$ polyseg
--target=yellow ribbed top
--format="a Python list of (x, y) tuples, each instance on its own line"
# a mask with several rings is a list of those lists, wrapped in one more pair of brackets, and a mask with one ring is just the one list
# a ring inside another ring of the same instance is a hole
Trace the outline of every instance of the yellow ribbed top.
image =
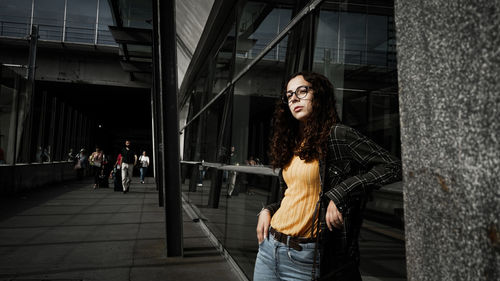
[(278, 231), (288, 235), (307, 238), (311, 237), (311, 229), (314, 210), (319, 197), (320, 187), (319, 164), (318, 159), (307, 163), (298, 156), (294, 156), (289, 164), (283, 170), (283, 177), (288, 187), (285, 192), (285, 195), (278, 210), (273, 216), (271, 222), (271, 226)]

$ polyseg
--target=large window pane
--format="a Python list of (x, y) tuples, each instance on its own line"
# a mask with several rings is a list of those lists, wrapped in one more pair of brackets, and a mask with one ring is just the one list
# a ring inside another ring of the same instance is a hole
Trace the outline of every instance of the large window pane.
[(0, 66), (0, 149), (0, 164), (12, 164), (15, 158), (19, 153), (19, 141), (23, 126), (22, 125), (26, 103), (25, 98), (25, 86), (26, 80), (19, 74), (7, 67)]
[(89, 43), (94, 43), (95, 41), (97, 6), (97, 0), (89, 0), (85, 1), (73, 0), (68, 0), (67, 3), (66, 36), (64, 40), (70, 42)]
[(0, 36), (19, 37), (24, 37), (30, 33), (29, 27), (31, 22), (32, 0), (0, 0)]
[(236, 83), (234, 93), (232, 131), (232, 144), (238, 152), (236, 160), (241, 164), (247, 163), (250, 159), (259, 160), (260, 163), (268, 164), (268, 143), (271, 121), (275, 103), (278, 99), (282, 88), (282, 81), (286, 75), (284, 67), (284, 63), (265, 60), (261, 60), (247, 73)]
[(125, 0), (120, 0), (119, 3), (120, 14), (123, 19), (123, 25), (127, 27), (146, 28), (151, 28), (151, 24), (145, 21), (151, 19), (152, 15), (151, 13), (152, 9), (152, 1), (147, 1)]
[(33, 22), (39, 26), (39, 31), (40, 39), (47, 40), (61, 41), (62, 39), (64, 18), (64, 14), (65, 0), (42, 0), (40, 1), (35, 1), (34, 17)]
[[(272, 3), (255, 2), (249, 1), (246, 4), (239, 18), (238, 36), (236, 54), (237, 63), (236, 66), (236, 71), (240, 71), (244, 67), (268, 45), (290, 21), (292, 12), (291, 7), (276, 5)], [(284, 61), (287, 39), (283, 40), (269, 52), (266, 55), (264, 59), (278, 61)]]
[[(234, 89), (231, 140), (231, 147), (234, 147), (234, 156), (231, 164), (255, 168), (264, 165), (263, 169), (267, 168), (270, 173), (272, 168), (266, 167), (269, 162), (268, 154), (273, 112), (282, 90), (282, 84), (286, 75), (284, 62), (275, 61), (263, 59), (258, 63), (237, 82)], [(276, 177), (244, 172), (229, 173), (220, 201), (224, 202), (227, 209), (226, 224), (225, 247), (247, 276), (251, 279), (257, 252), (257, 243), (255, 235), (255, 216), (263, 206), (269, 203), (270, 198), (274, 198), (273, 187), (276, 183)]]
[(346, 64), (361, 64), (365, 62), (365, 58), (366, 18), (365, 14), (350, 12), (340, 12), (340, 38), (339, 42), (340, 48), (340, 56)]
[(100, 0), (99, 3), (99, 7), (98, 30), (98, 44), (109, 45), (117, 45), (112, 36), (109, 30), (108, 26), (114, 25), (111, 12), (108, 1)]
[(392, 7), (380, 7), (368, 9), (360, 5), (345, 6), (337, 3), (327, 2), (322, 6), (318, 23), (313, 70), (324, 74), (331, 80), (335, 87), (338, 113), (344, 123), (359, 130), (393, 153), (396, 157), (400, 157), (399, 126), (397, 83), (395, 56), (391, 54), (392, 26), (393, 11)]

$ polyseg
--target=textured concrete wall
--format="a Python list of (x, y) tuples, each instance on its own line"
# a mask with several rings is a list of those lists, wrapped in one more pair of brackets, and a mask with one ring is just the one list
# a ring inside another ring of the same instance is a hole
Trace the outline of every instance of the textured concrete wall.
[(398, 62), (404, 179), (405, 221), (407, 256), (408, 280), (500, 280), (500, 247), (499, 243), (500, 217), (500, 0), (429, 0), (396, 0), (395, 13), (396, 17)]

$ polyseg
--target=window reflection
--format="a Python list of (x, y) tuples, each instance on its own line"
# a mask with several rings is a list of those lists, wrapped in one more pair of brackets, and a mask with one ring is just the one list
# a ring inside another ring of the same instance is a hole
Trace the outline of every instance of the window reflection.
[(108, 26), (113, 25), (113, 21), (108, 1), (100, 0), (99, 2), (98, 35), (98, 44), (109, 45), (116, 45), (116, 44), (109, 30)]
[(269, 145), (268, 141), (271, 128), (271, 121), (275, 104), (279, 99), (282, 88), (282, 82), (286, 75), (284, 63), (266, 60), (261, 60), (247, 73), (236, 83), (234, 90), (232, 133), (232, 145), (239, 151), (237, 161), (243, 164), (247, 163), (251, 158), (255, 159), (258, 158), (260, 163), (265, 164), (269, 164), (267, 152)]
[(118, 3), (120, 11), (120, 16), (121, 14), (124, 20), (123, 25), (127, 27), (144, 28), (151, 28), (151, 25), (143, 20), (146, 19), (151, 18), (152, 5), (152, 1), (123, 0)]
[(31, 21), (32, 1), (30, 0), (9, 0), (7, 1), (0, 1), (0, 36), (17, 37), (23, 37), (29, 34), (30, 32), (29, 26)]
[(67, 7), (66, 30), (66, 41), (86, 43), (94, 43), (96, 29), (95, 22), (96, 24), (97, 6), (97, 0), (89, 0), (85, 1), (73, 0), (67, 0)]
[(391, 7), (379, 7), (375, 10), (359, 5), (352, 5), (348, 6), (332, 3), (328, 3), (323, 6), (319, 17), (315, 49), (313, 70), (326, 75), (334, 84), (337, 103), (337, 111), (343, 123), (356, 128), (399, 157), (400, 155), (398, 102), (394, 39), (393, 11)]
[[(197, 69), (198, 78), (190, 90), (190, 100), (184, 103), (189, 107), (188, 121), (229, 84), (227, 90), (213, 104), (185, 129), (184, 160), (199, 162), (184, 165), (186, 180), (183, 190), (204, 216), (210, 229), (224, 246), (250, 279), (252, 275), (256, 252), (255, 225), (255, 216), (264, 204), (277, 201), (279, 187), (276, 176), (268, 166), (268, 151), (275, 103), (279, 101), (285, 79), (292, 72), (309, 69), (326, 75), (334, 83), (337, 102), (337, 110), (343, 122), (359, 130), (399, 157), (400, 153), (398, 103), (393, 15), (393, 4), (379, 1), (350, 1), (324, 1), (319, 11), (309, 14), (295, 25), (287, 36), (259, 61), (250, 68), (234, 85), (230, 83), (234, 76), (247, 67), (290, 21), (293, 8), (282, 4), (259, 1), (242, 1), (237, 5), (239, 9), (235, 28), (229, 19), (216, 45), (202, 67)], [(308, 42), (306, 38), (314, 38), (314, 42)], [(204, 159), (206, 164), (198, 165)]]
[[(283, 29), (290, 21), (292, 12), (290, 7), (282, 6), (277, 6), (272, 3), (253, 2), (249, 1), (245, 6), (240, 16), (238, 31), (237, 50), (236, 56), (238, 63), (236, 67), (237, 71), (241, 70), (248, 63), (245, 59), (252, 59), (260, 53)], [(288, 39), (284, 39), (276, 46), (272, 50), (266, 54), (265, 59), (279, 61), (285, 61), (286, 46)]]
[(24, 97), (26, 94), (26, 81), (22, 76), (11, 69), (0, 65), (0, 108), (2, 109), (0, 112), (0, 164), (12, 164), (15, 158), (19, 153), (19, 149), (20, 129), (22, 120), (25, 116), (24, 108), (26, 104)]
[(34, 14), (33, 23), (39, 25), (39, 33), (40, 39), (62, 41), (62, 35), (64, 19), (64, 12), (65, 0), (45, 0), (43, 1), (35, 1), (34, 10)]

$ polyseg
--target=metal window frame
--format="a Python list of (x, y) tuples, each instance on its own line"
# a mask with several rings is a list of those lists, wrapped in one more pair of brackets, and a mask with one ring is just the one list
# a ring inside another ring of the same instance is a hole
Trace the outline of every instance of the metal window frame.
[(236, 74), (236, 76), (216, 95), (196, 114), (188, 121), (186, 123), (179, 131), (180, 134), (196, 119), (206, 110), (221, 96), (233, 85), (242, 77), (256, 64), (273, 48), (286, 36), (287, 36), (290, 30), (296, 25), (307, 15), (316, 9), (324, 0), (311, 0), (287, 25), (257, 56), (246, 66)]

